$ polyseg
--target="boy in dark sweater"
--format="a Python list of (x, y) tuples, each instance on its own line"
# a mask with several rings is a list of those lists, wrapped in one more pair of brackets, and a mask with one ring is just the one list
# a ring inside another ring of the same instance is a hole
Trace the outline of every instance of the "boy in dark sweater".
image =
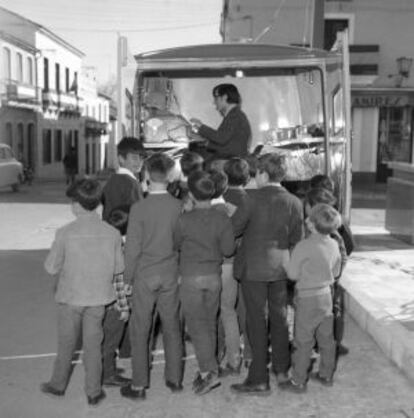
[(173, 160), (160, 152), (149, 157), (145, 165), (149, 180), (149, 194), (145, 199), (137, 202), (131, 208), (129, 219), (125, 249), (125, 268), (124, 279), (126, 284), (132, 285), (132, 308), (130, 324), (131, 351), (132, 357), (132, 384), (121, 388), (121, 395), (134, 400), (146, 399), (145, 391), (149, 384), (149, 342), (153, 321), (153, 313), (156, 308), (161, 320), (163, 333), (163, 343), (165, 354), (165, 382), (172, 392), (182, 391), (182, 344), (179, 320), (178, 275), (177, 252), (173, 247), (173, 233), (181, 212), (181, 202), (170, 195), (167, 191), (169, 174), (174, 166)]
[(223, 257), (232, 255), (234, 248), (234, 237), (230, 219), (223, 211), (211, 208), (211, 199), (215, 192), (214, 182), (206, 172), (200, 171), (190, 175), (188, 182), (190, 196), (194, 203), (194, 208), (189, 212), (184, 213), (180, 216), (174, 236), (175, 247), (180, 251), (179, 269), (181, 276), (180, 295), (183, 311), (189, 334), (193, 343), (200, 370), (193, 381), (193, 389), (195, 393), (201, 395), (206, 393), (220, 384), (218, 377), (218, 366), (216, 356), (217, 320), (220, 300), (221, 280), (221, 268)]
[(306, 392), (306, 385), (311, 358), (312, 349), (316, 338), (321, 356), (320, 361), (319, 371), (314, 377), (324, 385), (329, 386), (333, 385), (333, 375), (335, 367), (335, 343), (333, 333), (333, 320), (331, 288), (335, 277), (339, 275), (341, 263), (341, 257), (337, 243), (330, 236), (341, 225), (341, 218), (338, 212), (328, 204), (317, 204), (311, 210), (307, 221), (307, 225), (311, 233), (309, 237), (299, 243), (294, 249), (290, 260), (287, 266), (288, 277), (296, 282), (295, 322), (293, 363), (291, 379), (281, 385), (281, 388), (296, 393)]
[[(103, 220), (111, 224), (110, 217), (114, 210), (122, 207), (128, 213), (132, 204), (143, 198), (143, 194), (141, 186), (136, 176), (141, 171), (144, 155), (144, 148), (141, 142), (137, 138), (131, 137), (125, 137), (118, 143), (117, 148), (119, 167), (118, 171), (110, 177), (103, 189), (102, 198), (103, 210), (102, 214)], [(120, 320), (118, 315), (115, 315), (112, 306), (108, 306), (106, 312), (104, 320), (103, 363), (103, 384), (106, 386), (122, 386), (130, 381), (116, 372), (116, 365), (114, 360), (116, 356), (115, 350), (122, 344), (121, 351), (126, 351), (129, 356), (129, 339), (127, 331), (127, 321)]]
[[(269, 329), (272, 349), (272, 368), (279, 383), (286, 381), (290, 362), (288, 327), (286, 314), (287, 308), (287, 278), (283, 265), (289, 257), (289, 251), (302, 238), (303, 228), (303, 208), (300, 200), (286, 190), (280, 183), (285, 176), (287, 168), (284, 156), (271, 152), (260, 157), (256, 180), (259, 189), (253, 195), (250, 217), (234, 262), (234, 273), (240, 280), (247, 313), (247, 331), (252, 350), (252, 360), (246, 380), (242, 383), (232, 385), (232, 389), (235, 393), (265, 395), (270, 393), (268, 370), (268, 354)], [(268, 308), (268, 314), (266, 319), (266, 304)]]

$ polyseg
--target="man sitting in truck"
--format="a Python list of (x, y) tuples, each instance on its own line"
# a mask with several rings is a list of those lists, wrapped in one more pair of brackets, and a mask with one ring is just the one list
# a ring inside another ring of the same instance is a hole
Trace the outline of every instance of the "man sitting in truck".
[(213, 92), (214, 103), (217, 110), (224, 118), (217, 130), (205, 125), (199, 120), (194, 118), (190, 120), (193, 131), (197, 133), (208, 140), (206, 151), (205, 159), (226, 159), (234, 157), (244, 157), (248, 155), (251, 138), (251, 128), (245, 113), (240, 109), (241, 99), (238, 89), (234, 84), (219, 84), (213, 88)]

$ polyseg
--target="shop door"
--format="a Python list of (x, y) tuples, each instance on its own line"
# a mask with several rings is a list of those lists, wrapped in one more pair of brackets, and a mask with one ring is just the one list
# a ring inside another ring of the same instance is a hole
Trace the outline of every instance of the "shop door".
[(413, 109), (407, 106), (405, 107), (384, 107), (380, 108), (378, 140), (377, 167), (376, 180), (379, 182), (386, 182), (387, 178), (392, 172), (388, 167), (388, 162), (401, 162), (412, 163), (412, 131)]

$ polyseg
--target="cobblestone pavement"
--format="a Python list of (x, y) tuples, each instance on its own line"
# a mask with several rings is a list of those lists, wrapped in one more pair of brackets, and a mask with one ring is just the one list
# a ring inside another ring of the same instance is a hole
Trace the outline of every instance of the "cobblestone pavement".
[[(0, 418), (74, 418), (93, 417), (112, 418), (173, 417), (206, 418), (215, 417), (346, 418), (414, 418), (414, 387), (398, 369), (388, 360), (375, 343), (352, 319), (347, 318), (344, 343), (350, 348), (350, 353), (339, 360), (333, 388), (327, 388), (310, 381), (307, 394), (296, 395), (279, 391), (272, 375), (271, 379), (272, 395), (266, 398), (245, 397), (231, 393), (230, 384), (243, 379), (246, 373), (245, 369), (240, 378), (225, 378), (219, 388), (202, 397), (195, 396), (191, 390), (191, 382), (196, 371), (196, 363), (192, 355), (192, 346), (188, 344), (183, 394), (172, 395), (164, 385), (162, 352), (156, 355), (151, 375), (152, 379), (146, 402), (137, 403), (121, 398), (118, 389), (107, 389), (107, 398), (96, 410), (87, 406), (83, 388), (84, 371), (81, 363), (76, 366), (64, 399), (50, 399), (39, 392), (39, 384), (49, 378), (53, 363), (56, 344), (56, 319), (50, 281), (44, 272), (42, 263), (56, 227), (66, 222), (71, 216), (63, 196), (64, 185), (55, 184), (35, 185), (24, 196), (0, 191), (0, 217), (2, 224), (0, 238), (0, 357)], [(381, 212), (364, 213), (368, 218), (381, 222)], [(119, 363), (126, 368), (126, 375), (130, 375), (130, 365), (128, 360), (123, 360)], [(386, 257), (376, 260), (374, 248), (372, 262), (388, 263)]]

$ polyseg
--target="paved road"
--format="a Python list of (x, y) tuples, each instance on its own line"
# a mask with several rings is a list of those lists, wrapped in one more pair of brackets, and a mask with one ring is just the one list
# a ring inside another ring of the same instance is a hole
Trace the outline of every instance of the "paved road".
[[(339, 360), (334, 387), (326, 389), (311, 381), (306, 395), (296, 395), (279, 392), (272, 377), (272, 395), (267, 398), (246, 398), (231, 394), (229, 385), (239, 379), (226, 378), (220, 388), (203, 397), (195, 397), (190, 389), (196, 366), (190, 345), (187, 350), (190, 357), (186, 363), (184, 393), (177, 395), (170, 394), (163, 384), (163, 355), (157, 355), (153, 366), (151, 387), (146, 401), (138, 404), (122, 399), (116, 389), (107, 390), (108, 398), (99, 409), (88, 409), (83, 392), (83, 370), (80, 364), (76, 366), (65, 398), (61, 400), (52, 400), (39, 393), (38, 384), (48, 379), (52, 367), (56, 341), (55, 312), (50, 281), (43, 271), (42, 263), (56, 227), (72, 218), (65, 201), (62, 184), (40, 184), (26, 190), (20, 195), (0, 191), (0, 318), (0, 418), (115, 417), (258, 417), (369, 418), (414, 418), (414, 387), (381, 352), (377, 346), (351, 319), (347, 319), (345, 342), (351, 351), (349, 355)], [(361, 245), (365, 245), (364, 249), (376, 251), (377, 241), (366, 239), (374, 231), (376, 235), (384, 212), (368, 210), (354, 211), (353, 220), (366, 228), (364, 235), (357, 237)], [(130, 368), (128, 361), (122, 361), (129, 374)], [(370, 223), (377, 227), (371, 230)], [(392, 245), (406, 245), (398, 242)]]

